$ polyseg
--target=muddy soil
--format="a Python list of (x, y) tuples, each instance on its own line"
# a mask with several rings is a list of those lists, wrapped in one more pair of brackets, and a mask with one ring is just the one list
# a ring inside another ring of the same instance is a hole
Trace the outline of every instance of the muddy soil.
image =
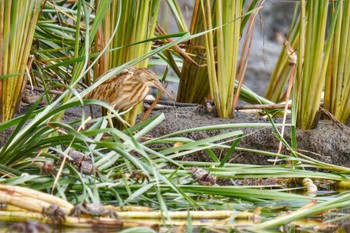
[[(350, 166), (350, 128), (346, 126), (341, 127), (331, 121), (325, 120), (321, 120), (316, 128), (312, 130), (297, 130), (298, 150), (305, 150), (303, 153), (318, 160), (333, 164), (345, 166)], [(196, 108), (183, 108), (169, 109), (161, 111), (165, 114), (165, 120), (151, 132), (151, 136), (159, 136), (180, 130), (203, 126), (216, 125), (220, 124), (251, 123), (269, 123), (268, 119), (262, 116), (258, 116), (254, 114), (240, 113), (236, 113), (234, 119), (223, 119), (215, 117), (209, 114), (199, 112)], [(272, 127), (265, 127), (261, 128), (239, 128), (244, 132), (244, 136), (238, 145), (240, 147), (266, 151), (277, 152), (278, 145), (278, 141), (274, 136)], [(240, 151), (236, 151), (231, 155), (232, 162), (237, 163), (262, 164), (269, 164), (274, 158), (269, 157), (254, 153), (249, 153)], [(211, 137), (228, 131), (230, 130), (215, 130), (211, 131), (206, 131), (189, 133), (184, 136), (196, 140), (204, 138)], [(203, 152), (199, 152), (184, 159), (189, 160), (211, 161), (208, 155)], [(287, 127), (285, 137), (289, 143), (290, 140), (290, 132)], [(275, 119), (276, 123), (281, 122), (281, 119)], [(156, 111), (151, 114), (161, 114)]]

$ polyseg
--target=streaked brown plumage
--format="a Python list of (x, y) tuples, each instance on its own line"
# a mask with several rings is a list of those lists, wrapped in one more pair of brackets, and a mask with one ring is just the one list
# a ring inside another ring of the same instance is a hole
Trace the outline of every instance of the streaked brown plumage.
[(146, 68), (142, 68), (130, 67), (113, 77), (103, 83), (97, 87), (86, 96), (85, 99), (93, 99), (102, 101), (106, 102), (110, 104), (117, 110), (123, 111), (135, 106), (139, 103), (142, 102), (149, 92), (151, 86), (155, 86), (161, 90), (172, 99), (174, 99), (163, 87), (155, 73), (151, 71)]

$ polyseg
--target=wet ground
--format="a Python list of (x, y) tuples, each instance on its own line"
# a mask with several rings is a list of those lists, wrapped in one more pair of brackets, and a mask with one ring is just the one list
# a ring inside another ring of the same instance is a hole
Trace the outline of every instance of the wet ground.
[[(350, 128), (346, 126), (341, 127), (331, 121), (326, 120), (322, 120), (314, 130), (297, 130), (298, 149), (306, 150), (303, 153), (318, 160), (333, 164), (345, 166), (350, 166)], [(152, 131), (150, 135), (159, 136), (185, 129), (203, 126), (237, 123), (270, 123), (267, 118), (245, 113), (236, 113), (234, 119), (223, 119), (215, 117), (209, 114), (202, 114), (195, 108), (186, 108), (167, 109), (162, 111), (165, 115), (165, 120)], [(272, 127), (266, 127), (262, 128), (240, 128), (244, 131), (244, 136), (237, 147), (241, 147), (266, 151), (277, 152), (278, 145), (278, 141), (274, 136)], [(269, 164), (268, 160), (273, 158), (257, 154), (240, 152), (235, 152), (232, 156), (232, 162), (239, 163), (264, 164)], [(214, 130), (212, 131), (205, 131), (186, 134), (187, 137), (196, 140), (213, 136), (222, 133), (230, 131), (228, 130)], [(210, 160), (206, 154), (200, 152), (187, 159), (203, 160)], [(287, 127), (285, 137), (290, 142), (290, 132)], [(156, 110), (153, 114), (160, 114)], [(277, 119), (276, 122), (281, 122), (281, 119)]]

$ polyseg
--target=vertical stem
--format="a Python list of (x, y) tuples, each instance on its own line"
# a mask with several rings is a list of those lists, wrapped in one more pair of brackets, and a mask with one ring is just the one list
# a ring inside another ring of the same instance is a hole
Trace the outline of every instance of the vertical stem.
[[(289, 80), (286, 94), (284, 112), (282, 125), (281, 136), (284, 137), (285, 126), (288, 108), (290, 95), (293, 85), (294, 81), (295, 71), (296, 71), (297, 57), (295, 53), (291, 47), (290, 46), (288, 41), (285, 41), (284, 44), (286, 46), (289, 58), (290, 66), (291, 67)], [(282, 141), (280, 141), (279, 144), (278, 152), (277, 152), (279, 155), (282, 149)]]

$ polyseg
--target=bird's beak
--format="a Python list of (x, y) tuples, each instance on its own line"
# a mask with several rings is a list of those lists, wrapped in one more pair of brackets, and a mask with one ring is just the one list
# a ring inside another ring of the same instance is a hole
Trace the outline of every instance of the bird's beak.
[(154, 80), (153, 82), (154, 86), (158, 88), (163, 92), (171, 99), (174, 101), (176, 101), (174, 97), (164, 88), (159, 80)]

